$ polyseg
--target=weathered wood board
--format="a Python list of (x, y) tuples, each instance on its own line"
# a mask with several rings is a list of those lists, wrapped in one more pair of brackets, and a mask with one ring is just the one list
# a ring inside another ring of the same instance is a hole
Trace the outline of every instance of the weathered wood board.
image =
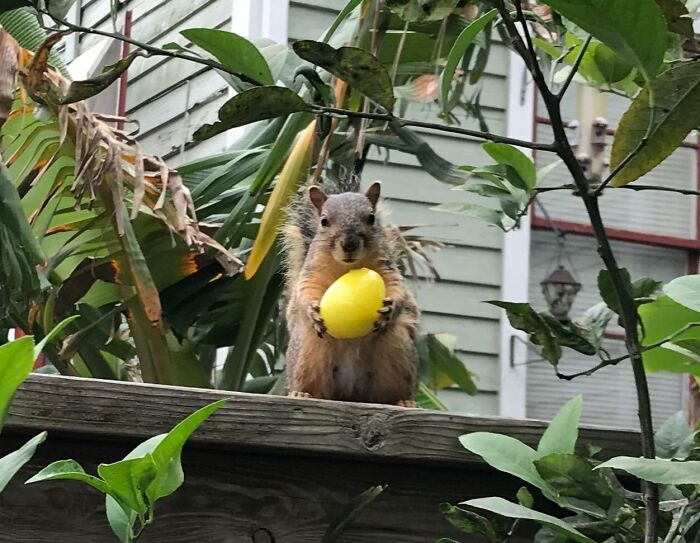
[[(37, 455), (0, 497), (0, 542), (94, 543), (115, 541), (107, 525), (102, 496), (74, 482), (22, 485), (24, 480), (52, 461), (73, 457), (92, 473), (98, 463), (118, 460), (143, 439), (161, 433), (200, 406), (227, 395), (233, 399), (210, 419), (191, 440), (183, 455), (186, 483), (177, 493), (157, 504), (155, 524), (141, 537), (142, 542), (281, 543), (320, 542), (326, 527), (354, 495), (377, 483), (390, 486), (343, 536), (340, 542), (429, 542), (445, 536), (470, 541), (452, 530), (439, 513), (439, 503), (487, 495), (513, 496), (520, 482), (493, 471), (460, 447), (456, 437), (472, 430), (500, 431), (534, 444), (544, 428), (539, 422), (486, 419), (399, 408), (243, 394), (32, 375), (18, 392), (5, 430), (0, 439), (0, 455), (18, 447), (27, 437), (43, 429), (49, 430), (49, 440), (39, 448)], [(607, 455), (638, 453), (638, 434), (589, 428), (582, 430), (582, 439), (604, 446)]]

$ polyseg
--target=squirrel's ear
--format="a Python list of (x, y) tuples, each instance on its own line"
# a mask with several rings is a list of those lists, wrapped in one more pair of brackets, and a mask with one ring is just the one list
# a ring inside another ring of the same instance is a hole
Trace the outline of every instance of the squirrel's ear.
[(307, 189), (307, 193), (309, 198), (317, 210), (320, 215), (324, 204), (327, 199), (326, 193), (319, 187), (314, 184)]
[(381, 183), (378, 181), (376, 181), (368, 188), (365, 194), (374, 209), (376, 209), (377, 204), (380, 196), (381, 188)]

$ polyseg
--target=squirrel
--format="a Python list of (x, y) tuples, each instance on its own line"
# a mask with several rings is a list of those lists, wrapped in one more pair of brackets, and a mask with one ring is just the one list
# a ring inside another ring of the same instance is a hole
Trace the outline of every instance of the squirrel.
[[(287, 262), (286, 292), (288, 300), (286, 314), (289, 342), (286, 357), (289, 387), (289, 396), (397, 405), (414, 408), (418, 384), (418, 356), (414, 341), (420, 318), (418, 307), (398, 267), (398, 228), (382, 225), (377, 208), (382, 184), (376, 182), (365, 192), (342, 192), (327, 195), (320, 186), (309, 186), (291, 209), (283, 236)], [(386, 297), (378, 312), (374, 330), (367, 336), (357, 339), (336, 339), (328, 335), (320, 311), (319, 302), (326, 289), (349, 269), (368, 268), (380, 273), (386, 288)]]

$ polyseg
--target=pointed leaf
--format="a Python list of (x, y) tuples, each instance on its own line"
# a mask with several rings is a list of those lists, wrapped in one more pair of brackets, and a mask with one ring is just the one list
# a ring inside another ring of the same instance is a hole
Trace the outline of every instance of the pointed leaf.
[(511, 145), (500, 143), (489, 142), (482, 145), (482, 148), (495, 160), (500, 164), (506, 165), (512, 167), (525, 184), (525, 188), (530, 190), (533, 189), (537, 181), (537, 174), (533, 160), (516, 147)]
[(562, 407), (546, 429), (539, 442), (537, 451), (540, 456), (544, 456), (552, 453), (573, 454), (578, 436), (578, 427), (582, 410), (582, 397), (578, 395), (568, 402)]
[(78, 463), (73, 460), (63, 460), (52, 463), (24, 483), (29, 484), (38, 482), (54, 480), (74, 480), (82, 482), (105, 494), (109, 494), (109, 487), (102, 479), (86, 474), (82, 467)]
[(595, 543), (594, 541), (578, 531), (564, 521), (552, 516), (538, 512), (508, 501), (502, 498), (493, 497), (491, 498), (481, 498), (469, 500), (460, 504), (476, 508), (485, 510), (510, 518), (528, 520), (533, 521), (550, 528), (560, 534), (572, 540), (582, 543)]
[(137, 57), (142, 56), (140, 52), (136, 51), (112, 65), (105, 67), (102, 74), (86, 80), (72, 82), (65, 93), (61, 98), (59, 104), (69, 104), (88, 99), (98, 94), (109, 87), (113, 83), (126, 71)]
[[(693, 62), (672, 67), (651, 81), (656, 103), (653, 127), (646, 144), (624, 167), (615, 177), (611, 183), (615, 187), (623, 186), (637, 179), (653, 169), (676, 150), (688, 135), (697, 125), (697, 118), (700, 113), (700, 64)], [(649, 91), (645, 87), (636, 97), (620, 120), (613, 143), (609, 168), (615, 169), (637, 146), (646, 133), (649, 121)]]
[[(619, 298), (614, 286), (610, 272), (606, 269), (602, 269), (598, 275), (598, 286), (601, 297), (611, 310), (618, 314), (620, 313), (620, 305)], [(624, 285), (627, 291), (631, 294), (632, 292), (632, 284), (630, 275), (628, 270), (621, 267), (619, 271)]]
[(543, 317), (539, 314), (527, 303), (517, 303), (492, 300), (485, 302), (506, 310), (509, 321), (514, 328), (519, 329), (531, 335), (530, 339), (533, 343), (542, 347), (542, 356), (555, 366), (561, 357), (561, 346), (554, 333)]
[(328, 42), (342, 22), (346, 19), (355, 8), (361, 4), (362, 0), (349, 0), (337, 16), (336, 18), (325, 34), (323, 40), (324, 44)]
[(300, 185), (305, 181), (313, 150), (315, 139), (316, 123), (315, 119), (301, 134), (288, 158), (264, 210), (259, 230), (246, 266), (244, 271), (246, 279), (252, 278), (267, 254), (273, 245), (284, 217), (284, 210)]
[(42, 432), (23, 445), (20, 449), (0, 458), (0, 494), (10, 481), (16, 474), (33, 456), (39, 444), (45, 441), (47, 434), (46, 432)]
[(541, 489), (547, 486), (535, 469), (534, 462), (538, 457), (538, 453), (532, 448), (518, 440), (509, 436), (486, 432), (475, 432), (460, 436), (460, 443), (468, 450), (480, 456), (490, 465), (498, 470), (515, 476)]
[(0, 346), (0, 432), (8, 412), (11, 400), (16, 390), (26, 378), (32, 370), (34, 361), (33, 353), (34, 341), (32, 336), (26, 336)]
[(648, 81), (658, 73), (662, 63), (666, 44), (666, 23), (663, 15), (655, 0), (638, 0), (634, 2), (627, 0), (544, 0), (544, 3), (549, 5), (566, 18), (611, 48), (628, 63), (637, 67)]
[(684, 411), (680, 411), (667, 419), (654, 435), (655, 448), (656, 456), (663, 459), (686, 459), (694, 446), (694, 437), (696, 433), (691, 429)]
[(599, 465), (595, 469), (609, 468), (614, 469), (619, 469), (631, 474), (640, 479), (659, 484), (676, 485), (689, 484), (700, 485), (700, 461), (688, 461), (678, 462), (669, 460), (627, 457), (615, 457)]
[(693, 311), (700, 312), (700, 275), (688, 275), (674, 279), (663, 287), (664, 294), (676, 302)]
[(291, 90), (283, 87), (271, 86), (265, 86), (254, 88), (236, 95), (222, 106), (218, 114), (220, 121), (213, 124), (206, 124), (195, 131), (193, 138), (197, 141), (202, 141), (227, 130), (259, 121), (288, 115), (292, 113), (303, 111), (307, 109), (306, 103), (295, 93)]
[(234, 71), (241, 73), (257, 81), (262, 85), (273, 85), (274, 81), (269, 67), (260, 51), (248, 40), (234, 33), (226, 31), (206, 28), (192, 28), (181, 31), (182, 35), (196, 45), (213, 55), (220, 63)]
[(184, 481), (184, 475), (181, 463), (181, 452), (188, 439), (211, 415), (226, 403), (229, 399), (224, 399), (212, 403), (198, 410), (179, 423), (160, 440), (155, 448), (151, 454), (153, 462), (157, 470), (155, 478), (148, 486), (146, 492), (151, 504), (160, 498), (168, 496), (180, 487)]
[(453, 526), (463, 532), (477, 534), (484, 536), (489, 543), (496, 543), (497, 539), (496, 531), (488, 519), (474, 512), (444, 502), (440, 507), (442, 513)]
[(390, 76), (381, 62), (368, 52), (362, 49), (354, 47), (344, 47), (336, 49), (324, 43), (307, 40), (294, 42), (293, 48), (297, 55), (306, 60), (325, 69), (357, 90), (384, 107), (389, 111), (393, 111), (394, 101), (393, 87)]
[(454, 44), (447, 58), (446, 64), (440, 79), (440, 92), (439, 92), (441, 108), (445, 111), (447, 107), (449, 99), (449, 94), (457, 67), (460, 61), (475, 39), (483, 30), (498, 14), (497, 9), (492, 9), (468, 25), (460, 34)]

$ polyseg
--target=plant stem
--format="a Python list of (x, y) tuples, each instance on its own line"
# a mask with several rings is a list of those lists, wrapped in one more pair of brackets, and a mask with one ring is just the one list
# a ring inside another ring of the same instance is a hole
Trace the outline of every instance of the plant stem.
[[(639, 338), (637, 309), (631, 293), (627, 289), (610, 244), (600, 212), (597, 197), (599, 192), (590, 192), (589, 182), (575, 155), (568, 139), (560, 108), (558, 97), (552, 94), (545, 81), (536, 59), (525, 45), (506, 8), (504, 0), (497, 0), (496, 4), (508, 32), (511, 43), (527, 65), (544, 102), (550, 118), (558, 155), (566, 165), (578, 190), (588, 213), (598, 246), (598, 252), (609, 272), (616, 293), (620, 302), (620, 315), (626, 334), (625, 343), (629, 354), (634, 375), (637, 392), (643, 456), (654, 459), (655, 454), (652, 417), (648, 385), (641, 355), (642, 346)], [(645, 543), (657, 543), (658, 525), (658, 485), (644, 482), (645, 510)], [(523, 31), (528, 39), (528, 28), (524, 24)]]
[(571, 71), (568, 75), (557, 96), (557, 100), (561, 102), (565, 95), (577, 72), (589, 46), (591, 41), (592, 37), (589, 35), (582, 47), (572, 67)]
[[(688, 189), (651, 185), (633, 184), (615, 188), (641, 192), (642, 191), (658, 191), (671, 193), (675, 193), (683, 195), (700, 196), (700, 191), (692, 189)], [(535, 191), (538, 193), (544, 193), (556, 191), (577, 191), (577, 187), (573, 184), (566, 184), (562, 185), (545, 187), (535, 187)]]
[(469, 136), (480, 139), (503, 143), (507, 143), (516, 146), (542, 151), (555, 152), (557, 147), (553, 144), (546, 144), (516, 139), (485, 132), (457, 127), (396, 117), (389, 113), (367, 112), (349, 110), (345, 109), (326, 107), (314, 104), (309, 106), (314, 114), (337, 115), (352, 118), (362, 118), (390, 122), (397, 122), (403, 126), (409, 126), (425, 128), (433, 130)]
[[(567, 380), (572, 380), (578, 377), (585, 376), (589, 376), (601, 369), (608, 366), (613, 366), (630, 358), (629, 354), (618, 357), (609, 359), (603, 359), (600, 364), (586, 370), (573, 374), (564, 374), (557, 372), (556, 374), (560, 379)], [(641, 348), (639, 352), (643, 353), (656, 348), (660, 347), (678, 337), (690, 329), (700, 326), (700, 321), (687, 324), (669, 336), (659, 341)]]

